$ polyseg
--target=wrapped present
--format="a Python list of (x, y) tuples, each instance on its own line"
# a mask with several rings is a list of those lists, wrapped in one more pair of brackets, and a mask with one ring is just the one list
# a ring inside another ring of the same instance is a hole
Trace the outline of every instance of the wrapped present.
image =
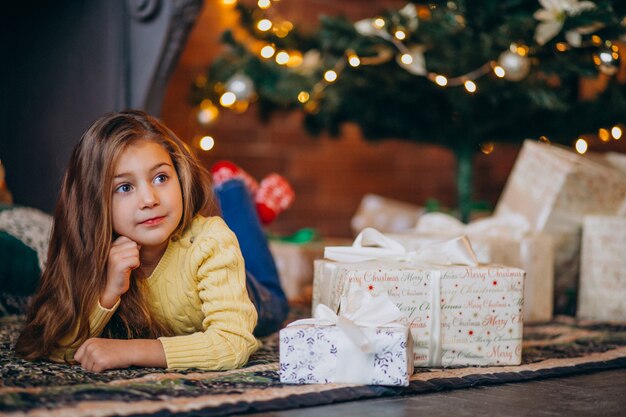
[(512, 212), (523, 215), (529, 222), (532, 230), (559, 233), (577, 232), (581, 228), (584, 215), (601, 214), (615, 214), (626, 198), (626, 176), (619, 170), (607, 164), (600, 163), (593, 159), (584, 157), (559, 146), (526, 140), (519, 155), (496, 207), (496, 216)]
[(538, 232), (547, 232), (553, 235), (555, 251), (555, 311), (569, 313), (575, 302), (575, 293), (577, 289), (580, 242), (580, 232), (584, 215), (599, 214), (616, 215), (626, 200), (626, 177), (624, 173), (607, 163), (602, 163), (594, 158), (587, 158), (559, 146), (527, 140), (523, 146), (496, 207), (495, 216), (513, 213), (520, 214), (529, 221), (531, 229)]
[(413, 371), (413, 344), (408, 327), (398, 321), (404, 316), (387, 296), (374, 297), (362, 290), (355, 289), (351, 306), (342, 306), (340, 315), (337, 315), (325, 305), (319, 304), (315, 310), (315, 318), (296, 321), (281, 330), (279, 335), (280, 379), (283, 383), (307, 384), (318, 383), (354, 383), (358, 384), (407, 386)]
[(528, 223), (522, 216), (512, 215), (484, 218), (465, 225), (454, 217), (441, 213), (427, 213), (420, 218), (414, 230), (399, 234), (390, 234), (386, 235), (403, 244), (409, 250), (414, 250), (426, 242), (439, 241), (467, 234), (479, 262), (483, 264), (491, 263), (522, 268), (526, 273), (524, 288), (524, 319), (525, 323), (548, 321), (552, 319), (553, 313), (554, 258), (553, 239), (549, 234), (530, 231)]
[(577, 312), (577, 317), (587, 319), (607, 321), (626, 321), (626, 258), (623, 253), (626, 246), (626, 217), (608, 216), (586, 216), (584, 222), (582, 244), (580, 284), (579, 300)]
[(372, 227), (383, 232), (394, 232), (401, 231), (414, 226), (417, 220), (424, 212), (424, 208), (416, 205), (374, 194), (366, 194), (363, 198), (355, 214), (351, 220), (351, 225), (355, 234), (367, 227)]
[(335, 238), (326, 238), (321, 240), (313, 240), (306, 242), (292, 242), (277, 240), (270, 240), (270, 250), (274, 258), (282, 287), (288, 300), (293, 303), (303, 302), (310, 303), (311, 297), (311, 289), (313, 281), (313, 264), (314, 260), (323, 257), (324, 247), (330, 245), (337, 245), (346, 244), (347, 239)]
[(356, 239), (352, 247), (330, 247), (325, 250), (326, 260), (316, 260), (313, 293), (313, 305), (325, 304), (335, 311), (341, 301), (350, 307), (354, 286), (375, 295), (388, 294), (406, 316), (414, 341), (414, 365), (419, 366), (442, 367), (477, 365), (516, 365), (521, 363), (524, 297), (523, 299), (524, 271), (517, 268), (494, 265), (479, 265), (467, 238), (461, 237), (447, 241), (427, 244), (408, 252), (402, 244), (372, 229), (365, 229)]

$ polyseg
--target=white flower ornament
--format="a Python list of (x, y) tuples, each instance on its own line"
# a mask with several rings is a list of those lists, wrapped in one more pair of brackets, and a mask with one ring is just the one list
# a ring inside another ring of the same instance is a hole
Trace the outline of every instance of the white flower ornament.
[[(596, 8), (596, 5), (590, 1), (568, 0), (538, 0), (543, 8), (538, 10), (533, 14), (534, 18), (540, 22), (536, 28), (535, 35), (535, 39), (539, 45), (543, 45), (552, 39), (561, 31), (566, 17), (570, 16), (574, 16), (584, 11)], [(566, 38), (568, 42), (574, 46), (580, 46), (581, 39), (579, 31), (568, 31)]]

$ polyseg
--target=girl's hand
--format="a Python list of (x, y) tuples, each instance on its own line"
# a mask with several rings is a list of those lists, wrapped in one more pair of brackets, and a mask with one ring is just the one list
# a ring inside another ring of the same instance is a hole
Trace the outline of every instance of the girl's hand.
[(109, 369), (113, 369), (126, 368), (132, 365), (127, 345), (128, 340), (121, 340), (101, 338), (90, 338), (83, 343), (76, 352), (74, 359), (80, 364), (83, 369), (94, 372), (100, 372)]
[(75, 353), (74, 358), (86, 371), (99, 372), (110, 369), (114, 369), (127, 368), (131, 366), (156, 367), (160, 367), (165, 368), (167, 365), (163, 348), (161, 343), (157, 340), (142, 339), (126, 340), (99, 338), (90, 338), (83, 343)]
[(122, 294), (128, 291), (130, 283), (130, 277), (132, 270), (140, 266), (139, 245), (130, 239), (124, 236), (120, 236), (113, 243), (109, 253), (107, 268), (107, 282), (104, 293), (102, 295), (100, 302), (102, 306), (107, 309), (113, 307)]

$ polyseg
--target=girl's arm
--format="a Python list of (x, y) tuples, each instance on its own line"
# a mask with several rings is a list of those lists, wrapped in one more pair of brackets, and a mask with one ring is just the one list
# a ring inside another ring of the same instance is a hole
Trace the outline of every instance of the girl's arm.
[[(49, 357), (50, 360), (62, 363), (66, 362), (75, 363), (74, 355), (81, 344), (82, 340), (75, 341), (79, 326), (78, 321), (72, 330), (65, 335), (59, 342), (60, 347), (52, 351)], [(104, 308), (99, 302), (93, 309), (89, 317), (89, 337), (98, 337), (102, 332), (109, 321), (114, 314), (119, 304), (119, 299), (110, 309)]]
[(202, 302), (202, 310), (204, 317), (202, 324), (205, 331), (183, 336), (159, 338), (164, 348), (168, 368), (181, 369), (193, 367), (212, 370), (233, 369), (242, 366), (248, 361), (249, 357), (259, 346), (252, 333), (257, 321), (257, 312), (247, 294), (244, 264), (235, 235), (218, 216), (206, 220), (201, 234), (196, 238), (190, 254), (192, 264), (199, 265), (196, 279), (199, 298)]
[(100, 372), (109, 369), (113, 369), (126, 368), (131, 366), (146, 367), (156, 367), (165, 368), (167, 364), (162, 344), (158, 340), (142, 339), (121, 340), (117, 339), (95, 338), (87, 340), (76, 352), (74, 358), (84, 369), (95, 372)]
[[(99, 337), (119, 305), (120, 297), (129, 290), (130, 276), (132, 270), (139, 266), (139, 246), (129, 238), (121, 236), (112, 243), (107, 264), (107, 285), (97, 304), (92, 310), (89, 317), (89, 338)], [(50, 359), (57, 362), (75, 362), (75, 354), (83, 341), (76, 339), (79, 323), (77, 322), (72, 330), (65, 335), (59, 342), (60, 347), (52, 352)]]

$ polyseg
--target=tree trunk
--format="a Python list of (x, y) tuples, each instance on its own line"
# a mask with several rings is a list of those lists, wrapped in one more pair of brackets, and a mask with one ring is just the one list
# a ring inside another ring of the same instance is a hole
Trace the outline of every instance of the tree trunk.
[(455, 152), (457, 167), (456, 179), (457, 183), (457, 205), (460, 219), (465, 223), (469, 222), (471, 213), (473, 182), (473, 152), (471, 146), (462, 146), (456, 149)]

